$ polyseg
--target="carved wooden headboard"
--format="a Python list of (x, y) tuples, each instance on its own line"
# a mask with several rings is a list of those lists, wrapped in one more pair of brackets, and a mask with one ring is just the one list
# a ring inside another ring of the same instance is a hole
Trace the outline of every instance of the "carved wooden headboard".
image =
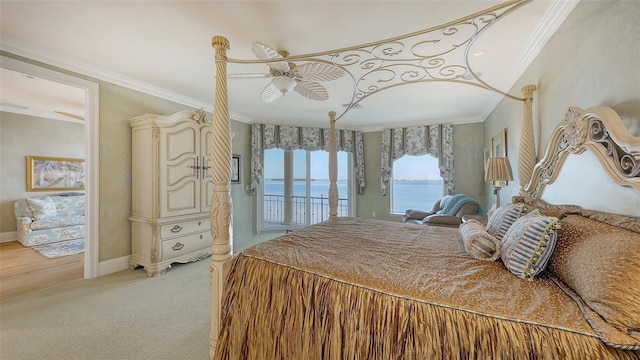
[[(635, 216), (640, 216), (640, 137), (636, 137), (631, 134), (615, 111), (607, 107), (596, 107), (585, 110), (577, 107), (570, 107), (566, 113), (564, 121), (554, 130), (544, 157), (534, 168), (531, 180), (525, 189), (525, 196), (556, 204), (575, 204), (586, 208)], [(555, 185), (547, 188), (550, 183)]]

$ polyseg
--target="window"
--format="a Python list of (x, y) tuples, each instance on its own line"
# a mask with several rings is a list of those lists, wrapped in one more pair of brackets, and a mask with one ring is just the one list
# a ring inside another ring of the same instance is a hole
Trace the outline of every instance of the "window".
[[(326, 151), (284, 150), (276, 148), (264, 151), (264, 179), (262, 186), (261, 206), (262, 212), (260, 228), (264, 230), (286, 229), (314, 224), (329, 219), (329, 203), (328, 199), (329, 185), (328, 163), (329, 155)], [(338, 207), (338, 216), (348, 216), (352, 214), (350, 209), (354, 208), (350, 203), (352, 168), (351, 154), (346, 152), (338, 152), (338, 178), (337, 182), (339, 198)]]
[(430, 155), (412, 156), (406, 155), (394, 161), (393, 166), (393, 174), (391, 194), (391, 213), (404, 213), (406, 209), (419, 209), (430, 210), (435, 202), (443, 196), (443, 181), (441, 177), (437, 159)]

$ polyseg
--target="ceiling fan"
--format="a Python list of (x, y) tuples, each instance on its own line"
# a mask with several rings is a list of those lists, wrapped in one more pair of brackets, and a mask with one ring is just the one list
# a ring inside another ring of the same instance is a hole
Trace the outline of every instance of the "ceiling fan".
[[(271, 77), (272, 81), (265, 87), (261, 94), (261, 100), (267, 104), (288, 93), (292, 90), (309, 99), (319, 101), (327, 100), (329, 96), (325, 87), (321, 85), (318, 81), (329, 81), (337, 79), (344, 76), (345, 72), (341, 68), (327, 63), (317, 62), (311, 62), (302, 64), (298, 66), (291, 62), (282, 61), (266, 63), (270, 69), (269, 74), (245, 74), (229, 75), (228, 78), (267, 78)], [(284, 51), (279, 52), (272, 48), (259, 42), (255, 42), (252, 47), (253, 53), (260, 59), (267, 60), (285, 58), (289, 54)]]

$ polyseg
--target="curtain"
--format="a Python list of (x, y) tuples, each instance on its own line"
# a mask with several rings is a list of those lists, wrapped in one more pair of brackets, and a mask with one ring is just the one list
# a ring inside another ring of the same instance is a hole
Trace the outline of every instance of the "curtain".
[[(295, 150), (300, 149), (310, 151), (329, 150), (330, 130), (317, 128), (264, 124), (252, 124), (251, 180), (250, 194), (255, 195), (263, 176), (263, 150), (278, 148), (285, 150)], [(354, 154), (354, 172), (357, 190), (359, 194), (363, 193), (365, 187), (364, 166), (364, 149), (361, 131), (341, 130), (336, 130), (336, 139), (337, 151), (346, 151)]]
[(389, 187), (392, 174), (393, 165), (393, 161), (405, 155), (412, 155), (412, 156), (428, 154), (435, 157), (439, 160), (439, 170), (448, 194), (452, 194), (454, 190), (453, 153), (453, 126), (449, 124), (445, 125), (417, 126), (412, 127), (383, 130), (382, 137), (381, 176), (381, 189), (382, 195), (386, 195)]

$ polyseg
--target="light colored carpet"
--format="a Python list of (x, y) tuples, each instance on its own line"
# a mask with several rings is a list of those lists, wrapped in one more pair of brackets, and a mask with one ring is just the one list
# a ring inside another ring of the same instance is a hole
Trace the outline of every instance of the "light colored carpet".
[(186, 360), (208, 359), (210, 323), (210, 309), (209, 258), (195, 263), (175, 265), (163, 276), (149, 278), (143, 269), (123, 271), (95, 279), (79, 281), (0, 302), (0, 360), (54, 360), (58, 359), (107, 360), (165, 359)]
[(84, 252), (85, 238), (81, 238), (79, 239), (75, 239), (39, 245), (32, 246), (31, 248), (37, 251), (43, 255), (49, 258), (57, 258), (59, 257), (77, 254)]

